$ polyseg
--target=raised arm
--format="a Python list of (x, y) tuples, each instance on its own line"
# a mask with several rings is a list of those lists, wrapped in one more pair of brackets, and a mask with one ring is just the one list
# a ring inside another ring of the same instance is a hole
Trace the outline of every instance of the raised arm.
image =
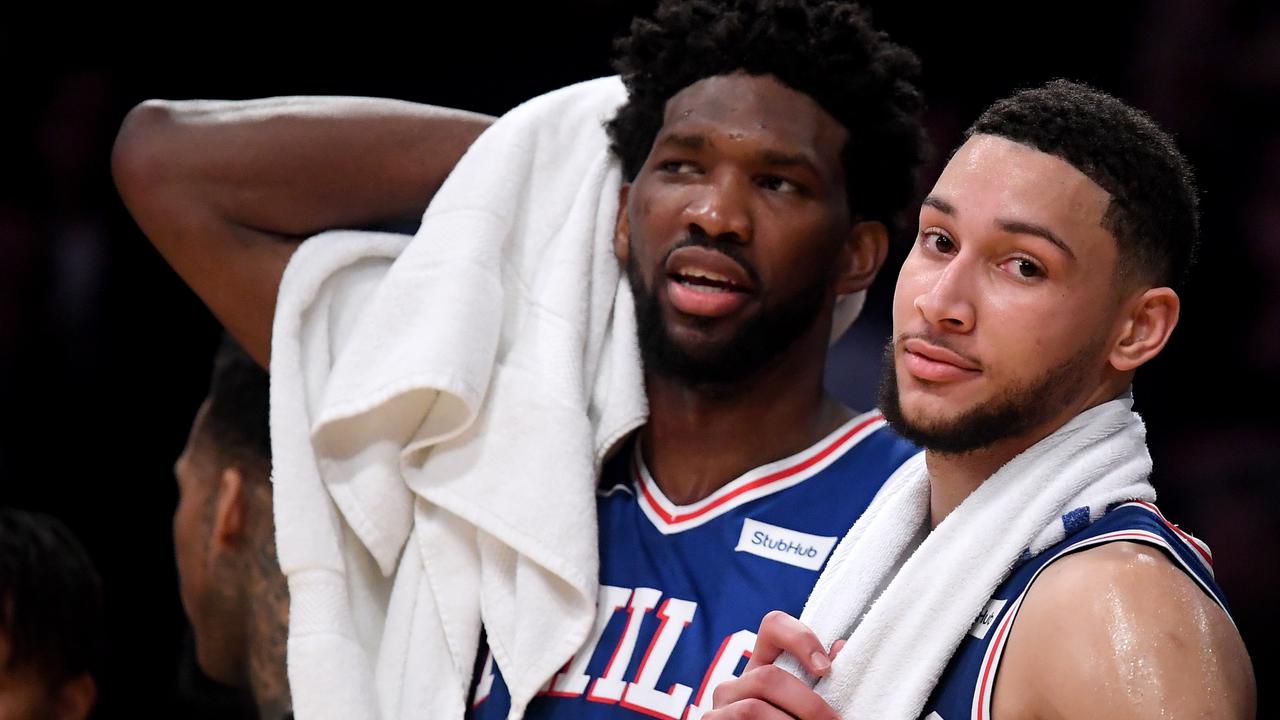
[(269, 362), (271, 329), (277, 292), (284, 268), (300, 240), (325, 229), (368, 226), (418, 218), (463, 153), (493, 119), (473, 113), (386, 99), (322, 97), (292, 97), (244, 101), (147, 101), (134, 108), (125, 119), (113, 149), (112, 172), (124, 202), (147, 237), (253, 358), (265, 366)]

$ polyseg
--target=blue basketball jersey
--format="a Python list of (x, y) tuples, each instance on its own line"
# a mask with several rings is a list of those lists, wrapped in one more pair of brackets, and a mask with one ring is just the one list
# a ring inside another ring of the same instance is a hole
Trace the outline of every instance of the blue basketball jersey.
[[(892, 432), (877, 412), (858, 416), (810, 448), (742, 475), (699, 502), (682, 506), (668, 500), (646, 469), (634, 444), (605, 464), (598, 498), (600, 579), (596, 621), (587, 642), (529, 705), (525, 718), (663, 718), (695, 720), (711, 707), (713, 688), (740, 674), (753, 649), (756, 629), (767, 612), (779, 608), (797, 617), (833, 547), (865, 510), (885, 480), (918, 449)], [(478, 720), (506, 720), (511, 701), (500, 668), (482, 642), (468, 717)]]
[(1205, 544), (1167, 521), (1155, 506), (1144, 502), (1128, 502), (1116, 506), (1092, 524), (1088, 524), (1088, 509), (1083, 507), (1061, 517), (1068, 537), (1033, 557), (1025, 557), (993, 594), (992, 598), (954, 654), (925, 707), (925, 720), (990, 719), (994, 687), (1001, 657), (1009, 637), (1009, 632), (1030, 586), (1041, 572), (1056, 560), (1068, 554), (1107, 543), (1121, 541), (1141, 543), (1159, 548), (1229, 614), (1225, 598), (1213, 578), (1211, 553)]

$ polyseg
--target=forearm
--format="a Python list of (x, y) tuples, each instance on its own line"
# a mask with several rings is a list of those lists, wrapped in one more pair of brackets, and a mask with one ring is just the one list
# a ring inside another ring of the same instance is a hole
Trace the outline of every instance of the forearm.
[[(468, 146), (493, 119), (456, 110), (385, 99), (320, 97), (287, 97), (245, 101), (149, 101), (135, 108), (124, 121), (113, 160), (123, 196), (132, 210), (136, 204), (128, 186), (200, 203), (216, 216), (237, 225), (277, 235), (300, 237), (334, 227), (362, 227), (389, 221), (416, 219)], [(135, 214), (149, 236), (163, 228), (148, 228), (146, 209)]]
[(275, 300), (283, 271), (299, 239), (329, 228), (370, 226), (418, 217), (471, 142), (492, 120), (486, 116), (398, 101), (349, 98), (280, 98), (240, 102), (193, 101), (185, 102), (147, 101), (130, 112), (119, 134), (112, 156), (113, 175), (122, 197), (141, 229), (175, 270), (255, 359), (267, 365)]

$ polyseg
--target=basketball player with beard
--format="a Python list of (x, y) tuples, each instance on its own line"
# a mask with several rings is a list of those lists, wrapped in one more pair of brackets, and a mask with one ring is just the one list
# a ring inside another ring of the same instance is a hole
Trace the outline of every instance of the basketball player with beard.
[[(925, 537), (869, 602), (884, 603), (902, 576), (942, 589), (939, 602), (954, 604), (961, 585), (975, 586), (977, 604), (952, 636), (939, 628), (936, 611), (925, 622), (942, 658), (910, 717), (945, 718), (1252, 718), (1257, 697), (1249, 657), (1216, 582), (1208, 546), (1166, 520), (1147, 499), (1150, 467), (1141, 420), (1129, 410), (1135, 371), (1162, 351), (1179, 319), (1181, 288), (1192, 261), (1198, 233), (1197, 197), (1188, 162), (1150, 117), (1104, 93), (1061, 79), (995, 103), (978, 119), (921, 206), (917, 241), (899, 273), (881, 406), (892, 427), (924, 447), (924, 532), (944, 535), (955, 544), (941, 548)], [(856, 681), (822, 684), (823, 696), (772, 663), (785, 650), (816, 675), (841, 672), (841, 666), (808, 662), (813, 653), (827, 653), (818, 637), (796, 619), (780, 612), (766, 617), (749, 669), (717, 690), (715, 718), (832, 718)], [(1062, 485), (1086, 477), (1065, 505), (1049, 507), (1050, 524), (997, 559), (990, 576), (908, 575), (938, 553), (951, 552), (957, 564), (999, 553), (970, 508), (998, 508), (1005, 523), (995, 533), (1013, 533), (1022, 509)], [(866, 631), (870, 612), (853, 621), (848, 643), (881, 634), (855, 649), (839, 640), (831, 654), (864, 659), (914, 625), (907, 615), (929, 611), (926, 593), (915, 592), (912, 607)], [(1126, 472), (1103, 503), (1089, 504), (1085, 494)], [(828, 605), (820, 616), (811, 603), (804, 615), (813, 626), (841, 610)], [(899, 672), (899, 682), (923, 663), (921, 642), (911, 649), (915, 667)], [(1043, 465), (1036, 460), (1067, 446), (1073, 448)], [(884, 708), (864, 706), (855, 715), (877, 716)]]
[(288, 719), (291, 705), (285, 663), (288, 605), (286, 580), (276, 557), (270, 472), (271, 454), (268, 426), (268, 375), (227, 337), (215, 356), (209, 391), (192, 424), (188, 440), (173, 468), (180, 495), (173, 522), (175, 552), (182, 603), (194, 632), (197, 661), (202, 671), (215, 681), (249, 690), (262, 720)]
[[(663, 2), (652, 19), (637, 20), (617, 62), (630, 96), (607, 127), (624, 177), (614, 246), (635, 294), (650, 420), (603, 468), (598, 505), (601, 586), (594, 634), (529, 708), (527, 717), (590, 717), (641, 714), (694, 719), (711, 706), (711, 689), (743, 667), (763, 613), (778, 607), (798, 611), (839, 535), (857, 519), (887, 477), (917, 450), (888, 429), (877, 412), (856, 414), (823, 391), (823, 371), (838, 297), (866, 289), (884, 261), (891, 222), (909, 201), (923, 142), (915, 56), (876, 31), (856, 5), (826, 1), (699, 2)], [(298, 239), (331, 227), (361, 226), (417, 214), (488, 119), (453, 111), (374, 101), (288, 99), (242, 103), (144, 103), (128, 117), (116, 145), (113, 170), (123, 198), (146, 235), (255, 359), (268, 361), (274, 294)], [(509, 697), (492, 657), (481, 648), (469, 712), (476, 718), (506, 718)]]

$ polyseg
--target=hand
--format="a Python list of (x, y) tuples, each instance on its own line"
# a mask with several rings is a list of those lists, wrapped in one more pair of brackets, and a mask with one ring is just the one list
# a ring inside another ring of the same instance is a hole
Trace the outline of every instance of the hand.
[(844, 645), (843, 639), (834, 643), (829, 653), (811, 631), (796, 619), (781, 611), (774, 611), (766, 615), (760, 626), (753, 653), (741, 677), (722, 683), (713, 692), (714, 710), (703, 716), (704, 720), (730, 720), (748, 718), (798, 718), (802, 720), (840, 720), (834, 710), (803, 681), (772, 664), (785, 651), (796, 657), (809, 673), (821, 677), (830, 672), (831, 662)]

